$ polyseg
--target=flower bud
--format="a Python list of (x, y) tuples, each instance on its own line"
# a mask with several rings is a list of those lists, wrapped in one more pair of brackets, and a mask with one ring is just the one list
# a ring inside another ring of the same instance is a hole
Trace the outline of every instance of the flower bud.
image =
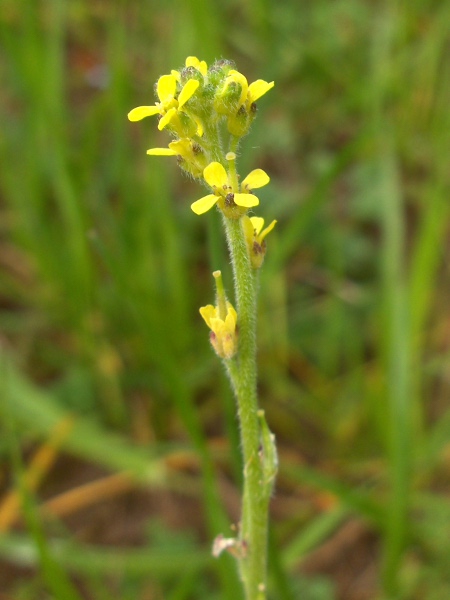
[(180, 82), (182, 86), (190, 80), (193, 79), (198, 81), (201, 87), (204, 82), (204, 78), (202, 74), (199, 70), (192, 66), (184, 67), (180, 72)]
[(208, 71), (208, 82), (212, 87), (217, 88), (224, 80), (227, 77), (230, 70), (235, 69), (235, 63), (232, 61), (224, 59), (220, 59), (222, 60), (215, 61), (210, 67)]

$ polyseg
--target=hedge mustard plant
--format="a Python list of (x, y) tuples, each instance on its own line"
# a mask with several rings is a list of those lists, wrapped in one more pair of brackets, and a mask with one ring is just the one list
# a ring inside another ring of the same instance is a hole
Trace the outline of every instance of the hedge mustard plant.
[(244, 484), (241, 519), (236, 538), (217, 537), (213, 546), (214, 556), (226, 550), (236, 557), (247, 600), (266, 600), (268, 508), (277, 470), (277, 457), (274, 438), (268, 427), (262, 410), (257, 406), (256, 325), (258, 274), (266, 252), (266, 237), (277, 223), (274, 219), (265, 229), (262, 217), (248, 216), (248, 211), (259, 205), (259, 200), (253, 191), (269, 183), (269, 176), (261, 169), (252, 170), (241, 182), (236, 165), (238, 147), (241, 139), (246, 135), (256, 114), (256, 101), (275, 85), (260, 79), (249, 84), (245, 76), (235, 69), (232, 61), (220, 60), (209, 66), (195, 57), (188, 57), (183, 68), (159, 77), (155, 87), (158, 100), (154, 105), (134, 108), (128, 115), (129, 121), (138, 121), (148, 116), (157, 116), (159, 129), (168, 131), (173, 139), (166, 148), (153, 148), (147, 151), (148, 155), (175, 156), (181, 169), (207, 186), (209, 193), (194, 202), (190, 207), (195, 214), (201, 215), (216, 206), (222, 217), (233, 268), (236, 308), (227, 300), (220, 271), (214, 271), (217, 304), (200, 307), (200, 313), (210, 330), (211, 345), (224, 364), (235, 394), (240, 425), (244, 470)]

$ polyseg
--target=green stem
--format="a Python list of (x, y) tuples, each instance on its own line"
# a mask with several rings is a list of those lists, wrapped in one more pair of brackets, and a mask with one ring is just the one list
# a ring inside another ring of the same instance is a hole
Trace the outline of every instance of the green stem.
[[(236, 158), (235, 158), (228, 161), (228, 172), (231, 184), (234, 192), (239, 192), (239, 182), (236, 169)], [(232, 136), (230, 143), (230, 148), (229, 152), (235, 155), (239, 142), (239, 138)]]
[(204, 134), (200, 141), (206, 152), (209, 157), (210, 161), (215, 161), (224, 164), (222, 147), (220, 134), (219, 130), (218, 125), (212, 125), (205, 123), (204, 126)]
[(258, 415), (256, 354), (256, 311), (257, 281), (255, 273), (251, 266), (241, 220), (224, 219), (234, 274), (238, 319), (239, 350), (236, 357), (226, 362), (237, 400), (244, 465), (244, 486), (240, 538), (242, 553), (240, 560), (240, 572), (244, 586), (247, 600), (266, 600), (268, 509), (271, 487), (271, 482), (267, 482), (262, 458), (260, 419)]

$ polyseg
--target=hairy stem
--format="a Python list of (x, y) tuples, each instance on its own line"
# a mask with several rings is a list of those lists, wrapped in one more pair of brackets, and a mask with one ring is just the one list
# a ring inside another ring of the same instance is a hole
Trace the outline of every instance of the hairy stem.
[(261, 416), (258, 412), (257, 387), (256, 346), (257, 277), (251, 266), (241, 221), (224, 218), (234, 275), (238, 318), (239, 338), (239, 350), (236, 357), (226, 362), (237, 400), (244, 465), (244, 485), (240, 534), (241, 550), (240, 571), (244, 586), (247, 600), (265, 600), (266, 594), (268, 506), (270, 497), (271, 482), (267, 482), (264, 467), (260, 422)]

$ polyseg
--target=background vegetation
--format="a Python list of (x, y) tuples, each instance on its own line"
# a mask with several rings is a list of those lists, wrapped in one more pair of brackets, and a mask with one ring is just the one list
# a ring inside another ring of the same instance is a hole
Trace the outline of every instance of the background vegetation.
[(216, 213), (197, 218), (188, 207), (203, 191), (181, 175), (172, 159), (146, 157), (145, 149), (168, 144), (151, 119), (131, 125), (125, 115), (134, 106), (153, 103), (153, 82), (193, 54), (202, 59), (232, 58), (249, 79), (276, 80), (276, 86), (259, 104), (259, 116), (241, 151), (241, 171), (264, 167), (273, 180), (260, 194), (262, 216), (280, 221), (270, 239), (261, 285), (259, 360), (262, 402), (279, 444), (281, 468), (272, 508), (270, 596), (279, 600), (441, 599), (450, 597), (449, 313), (450, 3), (436, 0), (382, 1), (346, 0), (107, 2), (96, 0), (3, 0), (0, 6), (0, 211), (1, 436), (0, 441), (0, 595), (7, 600), (239, 599), (232, 557), (210, 558), (211, 540), (220, 532), (228, 534), (239, 513), (240, 456), (233, 401), (197, 309), (213, 299), (211, 271), (220, 267), (229, 281), (228, 262)]

